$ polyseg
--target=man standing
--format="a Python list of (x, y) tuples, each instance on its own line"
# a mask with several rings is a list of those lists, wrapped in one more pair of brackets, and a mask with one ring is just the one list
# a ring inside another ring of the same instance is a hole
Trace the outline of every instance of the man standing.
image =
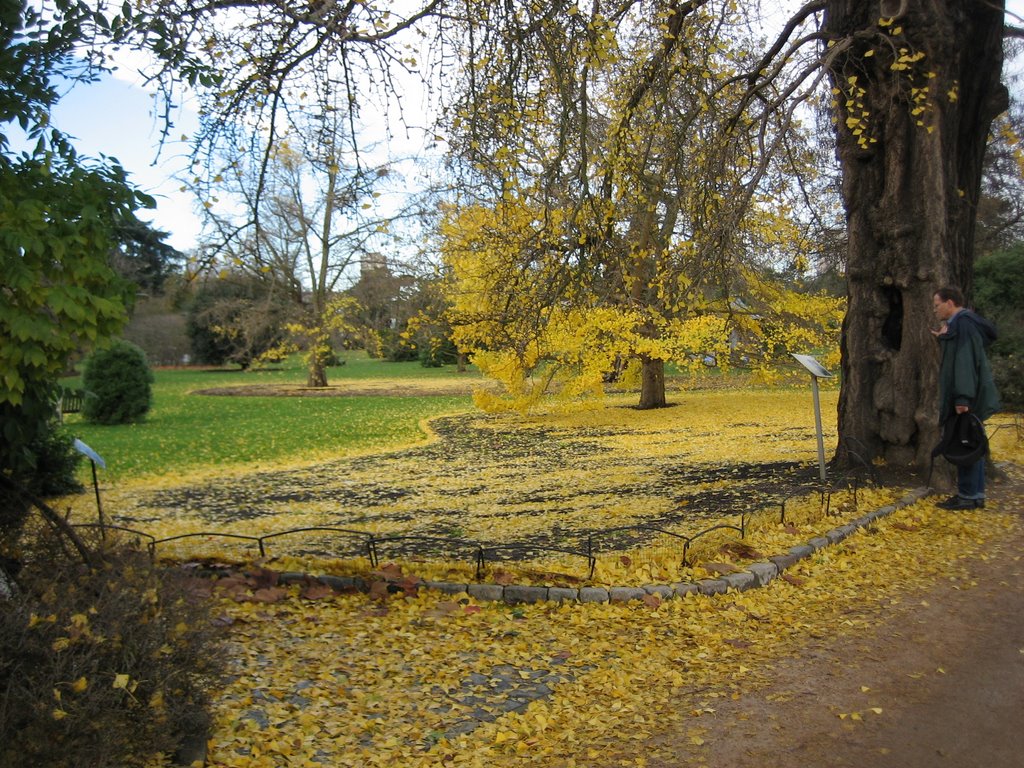
[[(999, 409), (999, 400), (985, 348), (997, 335), (992, 324), (972, 311), (965, 309), (963, 293), (957, 287), (942, 287), (933, 296), (934, 313), (942, 326), (932, 333), (937, 337), (941, 350), (939, 377), (939, 421), (944, 435), (958, 414), (972, 413), (982, 422)], [(939, 507), (951, 510), (984, 507), (985, 492), (984, 455), (974, 463), (957, 468), (957, 494), (939, 503)]]

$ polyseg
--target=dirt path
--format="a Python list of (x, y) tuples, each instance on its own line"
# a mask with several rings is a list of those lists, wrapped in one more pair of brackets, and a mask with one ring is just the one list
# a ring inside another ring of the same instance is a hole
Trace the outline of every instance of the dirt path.
[(714, 715), (700, 719), (708, 730), (699, 746), (682, 736), (659, 739), (659, 747), (669, 746), (679, 759), (670, 763), (651, 761), (649, 766), (706, 765), (715, 768), (785, 768), (833, 766), (868, 766), (872, 768), (1020, 768), (1024, 763), (1024, 535), (1019, 527), (1014, 535), (968, 567), (975, 586), (963, 589), (948, 581), (891, 607), (871, 634), (807, 645), (799, 656), (777, 665), (768, 686), (718, 706)]

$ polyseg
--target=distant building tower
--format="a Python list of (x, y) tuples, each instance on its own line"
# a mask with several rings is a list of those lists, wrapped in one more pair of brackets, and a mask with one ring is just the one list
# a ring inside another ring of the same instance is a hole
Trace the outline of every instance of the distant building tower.
[(375, 274), (385, 273), (389, 272), (386, 255), (378, 252), (372, 253), (363, 253), (360, 263), (360, 276), (365, 277)]

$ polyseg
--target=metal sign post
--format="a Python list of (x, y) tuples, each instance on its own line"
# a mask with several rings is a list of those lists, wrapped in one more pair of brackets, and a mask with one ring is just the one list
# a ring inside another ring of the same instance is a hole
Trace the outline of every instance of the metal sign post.
[(819, 471), (820, 478), (823, 483), (826, 479), (826, 470), (824, 454), (823, 431), (821, 417), (818, 378), (829, 378), (833, 376), (816, 360), (810, 356), (791, 353), (792, 357), (798, 361), (811, 374), (816, 429)]
[(92, 472), (92, 476), (97, 507), (101, 537), (105, 537), (105, 526), (100, 498), (96, 468), (98, 463), (100, 467), (105, 468), (105, 461), (90, 447), (81, 440), (76, 438), (73, 443), (74, 448), (80, 453), (86, 456), (90, 461)]

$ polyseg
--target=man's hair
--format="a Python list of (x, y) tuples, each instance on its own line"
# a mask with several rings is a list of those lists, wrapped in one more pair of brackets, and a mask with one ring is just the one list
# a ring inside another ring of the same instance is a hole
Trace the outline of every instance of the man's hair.
[(962, 291), (956, 286), (945, 286), (938, 289), (935, 293), (942, 302), (952, 301), (954, 305), (960, 307), (964, 306), (964, 296)]

